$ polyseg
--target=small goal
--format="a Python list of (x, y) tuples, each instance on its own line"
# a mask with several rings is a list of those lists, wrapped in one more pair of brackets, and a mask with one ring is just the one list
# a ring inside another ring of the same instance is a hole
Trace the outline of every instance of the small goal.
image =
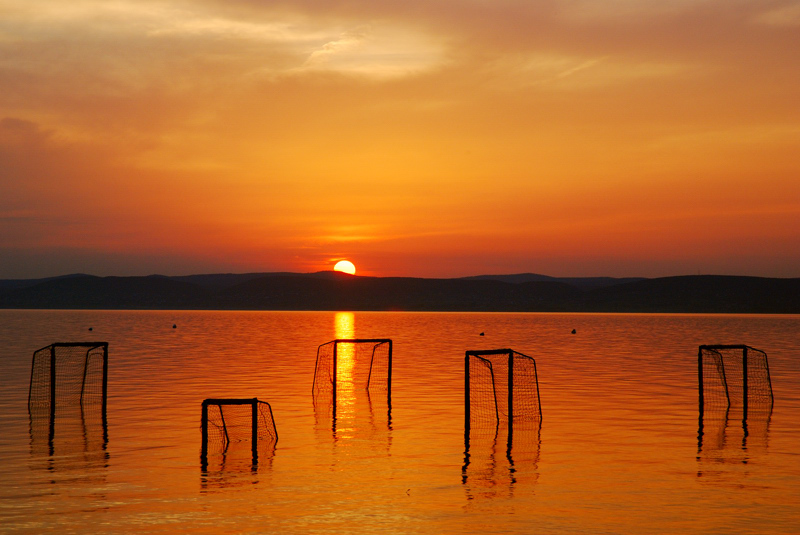
[(59, 414), (70, 415), (77, 409), (84, 415), (96, 413), (105, 418), (107, 404), (108, 342), (78, 342), (74, 343), (55, 343), (35, 351), (33, 355), (28, 402), (30, 415), (47, 416), (54, 420)]
[(210, 450), (213, 453), (227, 453), (229, 448), (249, 444), (252, 453), (253, 463), (257, 463), (260, 448), (277, 444), (278, 436), (270, 404), (255, 398), (245, 399), (205, 399), (202, 403), (201, 425), (202, 431), (202, 441), (201, 458), (205, 463)]
[(699, 410), (702, 415), (705, 410), (714, 409), (726, 411), (731, 408), (742, 409), (745, 420), (749, 409), (771, 410), (774, 400), (767, 357), (765, 352), (746, 345), (700, 345), (698, 353)]
[(318, 346), (312, 390), (315, 399), (322, 395), (330, 396), (334, 407), (341, 394), (350, 397), (359, 392), (385, 392), (390, 406), (391, 403), (392, 360), (392, 339), (337, 339)]
[(510, 349), (493, 350), (467, 351), (465, 357), (465, 430), (467, 438), (471, 429), (481, 429), (496, 430), (501, 427), (507, 427), (510, 442), (514, 426), (540, 424), (542, 416), (536, 364), (533, 358)]

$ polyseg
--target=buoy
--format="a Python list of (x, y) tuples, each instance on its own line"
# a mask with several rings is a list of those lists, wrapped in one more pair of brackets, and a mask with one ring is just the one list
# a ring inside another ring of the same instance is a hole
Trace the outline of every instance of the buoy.
[(482, 332), (481, 331), (480, 336), (484, 336), (485, 334), (486, 333)]
[(172, 328), (175, 329), (176, 328), (176, 324), (173, 324)]
[(91, 327), (89, 327), (88, 330), (91, 331), (94, 329)]
[(571, 334), (576, 334), (576, 329), (573, 329), (571, 332)]

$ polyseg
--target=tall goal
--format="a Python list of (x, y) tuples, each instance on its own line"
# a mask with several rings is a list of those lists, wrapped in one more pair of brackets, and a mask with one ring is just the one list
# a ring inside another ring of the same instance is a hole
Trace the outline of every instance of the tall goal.
[(247, 399), (205, 399), (202, 403), (201, 423), (202, 435), (201, 462), (206, 465), (209, 449), (216, 453), (227, 453), (230, 447), (249, 443), (254, 465), (257, 462), (260, 448), (277, 444), (278, 436), (271, 407), (267, 402), (261, 401), (256, 398)]
[(334, 408), (340, 395), (351, 396), (358, 392), (386, 392), (387, 400), (391, 406), (392, 356), (392, 339), (337, 339), (318, 346), (312, 391), (315, 399), (321, 395), (331, 395)]
[(774, 400), (766, 352), (744, 345), (700, 345), (698, 353), (699, 410), (702, 416), (705, 409), (718, 409), (741, 408), (745, 420), (749, 409), (755, 408), (771, 410)]
[(108, 342), (81, 342), (79, 343), (55, 343), (35, 351), (33, 355), (28, 404), (31, 415), (48, 416), (54, 420), (59, 413), (69, 414), (77, 408), (84, 414), (91, 411), (100, 413), (105, 419), (107, 402)]
[(510, 445), (514, 426), (540, 423), (542, 417), (536, 364), (533, 358), (509, 349), (467, 351), (465, 357), (465, 433), (468, 439), (471, 428), (496, 429), (507, 425)]

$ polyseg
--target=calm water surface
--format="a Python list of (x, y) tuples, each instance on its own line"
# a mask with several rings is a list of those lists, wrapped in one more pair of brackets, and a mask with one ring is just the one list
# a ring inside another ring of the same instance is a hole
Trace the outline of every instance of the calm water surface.
[[(69, 532), (328, 533), (332, 532), (459, 533), (678, 533), (788, 533), (800, 530), (800, 316), (625, 315), (538, 314), (130, 311), (0, 311), (0, 532), (39, 532), (56, 528)], [(33, 351), (56, 341), (108, 341), (110, 361), (107, 440), (55, 441), (51, 452), (33, 443), (27, 401)], [(544, 417), (539, 435), (514, 449), (510, 460), (503, 444), (473, 444), (464, 468), (464, 350), (507, 347), (536, 358)], [(391, 421), (380, 406), (362, 406), (334, 431), (326, 411), (314, 410), (311, 390), (317, 346), (337, 337), (386, 337), (395, 341)], [(697, 346), (716, 343), (748, 344), (768, 353), (775, 399), (772, 415), (750, 420), (746, 437), (740, 421), (707, 421), (702, 443), (698, 440)], [(281, 440), (254, 468), (245, 456), (215, 460), (204, 473), (200, 464), (200, 401), (212, 397), (256, 397), (271, 403)]]

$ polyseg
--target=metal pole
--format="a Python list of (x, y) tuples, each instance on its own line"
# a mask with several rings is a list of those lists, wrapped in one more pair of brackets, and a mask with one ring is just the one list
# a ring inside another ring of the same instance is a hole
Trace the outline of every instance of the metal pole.
[(497, 397), (497, 385), (496, 383), (497, 379), (494, 373), (492, 362), (487, 360), (491, 378), (492, 392), (493, 397), (496, 416), (496, 425), (498, 429), (499, 427), (500, 420), (499, 415), (499, 409)]
[(222, 427), (224, 432), (225, 440), (225, 451), (228, 448), (230, 441), (226, 423), (225, 420), (223, 407), (222, 403), (218, 405), (219, 408), (220, 416), (222, 423)]
[(465, 415), (464, 438), (464, 463), (462, 467), (462, 484), (466, 484), (467, 480), (467, 470), (470, 463), (470, 455), (469, 451), (470, 447), (470, 395), (469, 390), (470, 386), (469, 363), (469, 350), (465, 354)]
[(338, 345), (338, 341), (334, 341), (333, 348), (333, 370), (332, 377), (333, 375), (332, 396), (332, 407), (333, 425), (335, 430), (337, 411), (337, 393), (338, 371), (338, 357), (337, 353)]
[(277, 427), (272, 410), (271, 406), (268, 402), (267, 405), (270, 414), (270, 418), (273, 426), (273, 432), (275, 436), (275, 443), (277, 443), (278, 439)]
[(50, 345), (50, 413), (48, 443), (49, 454), (52, 456), (54, 452), (55, 418), (56, 410), (56, 366), (55, 355), (56, 357), (55, 345)]
[(513, 378), (514, 352), (509, 350), (508, 357), (508, 386), (507, 384), (508, 393), (508, 448), (511, 448), (513, 432), (513, 385), (514, 387)]
[(208, 439), (208, 403), (204, 400), (202, 404), (201, 419), (201, 464), (206, 465), (207, 461)]
[(391, 412), (391, 397), (392, 375), (392, 351), (393, 349), (392, 340), (387, 341), (389, 345), (388, 362), (388, 369), (387, 402)]
[(770, 403), (770, 411), (774, 404), (774, 399), (769, 368), (768, 360), (766, 352), (763, 352), (764, 356), (764, 361), (766, 369), (767, 381), (769, 389)]
[(749, 395), (748, 390), (748, 349), (746, 345), (743, 348), (742, 362), (743, 384), (743, 421), (746, 421), (747, 417), (748, 407), (748, 399)]
[(32, 388), (34, 377), (34, 372), (36, 364), (36, 357), (37, 351), (34, 351), (32, 359), (31, 370), (31, 375), (29, 387), (28, 406), (30, 412), (31, 397), (32, 395)]
[[(376, 352), (380, 344), (375, 344), (372, 348), (367, 380), (366, 389), (368, 393), (371, 381), (371, 376), (375, 360)], [(357, 356), (358, 353), (358, 347), (353, 348)]]
[(108, 369), (108, 344), (106, 343), (103, 347), (103, 368), (102, 391), (102, 411), (103, 419), (107, 418), (106, 417), (107, 401), (107, 397)]
[(257, 406), (258, 402), (257, 398), (253, 398), (251, 408), (252, 423), (251, 424), (251, 436), (252, 448), (253, 464), (257, 464), (258, 460), (258, 413)]
[(538, 407), (540, 426), (541, 426), (542, 417), (542, 413), (541, 400), (538, 379), (538, 373), (535, 359), (532, 359), (533, 363), (534, 371), (534, 375), (536, 383), (536, 388)]
[[(469, 360), (470, 356), (468, 350), (465, 355), (465, 438), (468, 437), (470, 427), (470, 383)], [(468, 442), (468, 438), (466, 439)]]
[(50, 409), (51, 425), (55, 418), (56, 402), (56, 352), (55, 345), (51, 345), (50, 348)]
[(698, 350), (698, 381), (699, 403), (699, 414), (702, 419), (704, 411), (704, 404), (703, 369), (702, 361), (703, 353), (703, 346), (700, 346)]
[(88, 368), (89, 364), (91, 351), (96, 348), (88, 348), (85, 355), (83, 372), (81, 388), (80, 399), (80, 404), (83, 408), (83, 404), (85, 388), (86, 377), (88, 372)]

